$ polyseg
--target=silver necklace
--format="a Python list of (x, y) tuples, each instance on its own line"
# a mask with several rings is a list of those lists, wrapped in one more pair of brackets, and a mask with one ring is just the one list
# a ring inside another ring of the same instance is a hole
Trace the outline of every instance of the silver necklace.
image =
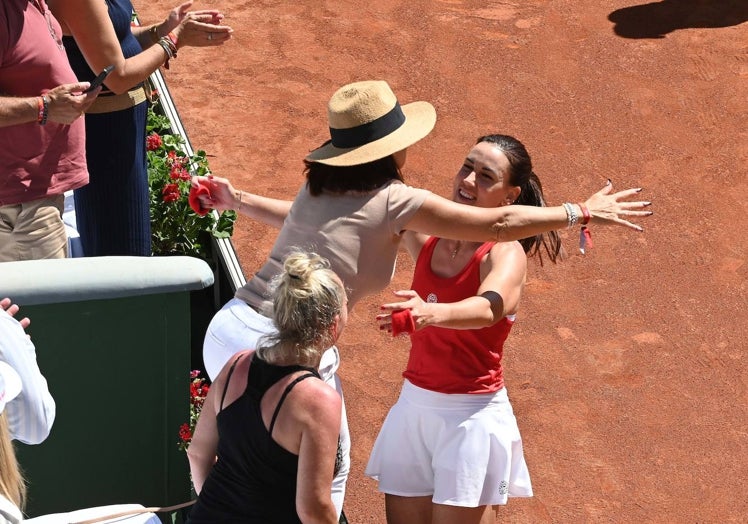
[(459, 241), (457, 241), (455, 245), (455, 246), (451, 252), (451, 258), (453, 261), (456, 257), (461, 247), (461, 242)]
[(35, 6), (41, 13), (44, 17), (48, 28), (49, 33), (51, 37), (55, 42), (60, 50), (64, 50), (64, 46), (61, 40), (57, 35), (52, 25), (49, 10), (44, 8), (41, 0), (33, 0), (33, 3)]

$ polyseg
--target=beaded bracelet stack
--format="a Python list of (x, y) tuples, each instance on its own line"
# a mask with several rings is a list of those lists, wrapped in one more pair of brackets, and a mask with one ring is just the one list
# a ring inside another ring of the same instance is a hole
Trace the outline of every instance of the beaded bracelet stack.
[(177, 38), (174, 33), (170, 32), (167, 37), (162, 37), (158, 40), (158, 44), (163, 48), (167, 56), (164, 66), (167, 69), (169, 69), (169, 60), (173, 58), (177, 58)]
[[(580, 230), (580, 242), (579, 246), (580, 252), (584, 255), (587, 249), (592, 247), (592, 240), (590, 231), (587, 225), (590, 221), (591, 217), (591, 213), (585, 204), (579, 203), (578, 205), (581, 211), (582, 220), (581, 221), (582, 226)], [(579, 221), (579, 216), (577, 213), (574, 205), (570, 203), (562, 203), (567, 215), (568, 227), (571, 228)]]
[(48, 97), (46, 95), (42, 95), (37, 98), (38, 112), (37, 120), (40, 125), (45, 125), (48, 119), (49, 101)]
[[(578, 215), (574, 204), (573, 204), (567, 202), (562, 204), (567, 214), (568, 228), (574, 227), (579, 221), (579, 215)], [(588, 224), (591, 218), (591, 215), (588, 208), (584, 204), (580, 203), (575, 205), (578, 205), (581, 211), (582, 215), (582, 219), (581, 224), (584, 225)]]
[(578, 221), (578, 216), (575, 207), (570, 203), (566, 202), (562, 204), (567, 214), (568, 228), (574, 227)]

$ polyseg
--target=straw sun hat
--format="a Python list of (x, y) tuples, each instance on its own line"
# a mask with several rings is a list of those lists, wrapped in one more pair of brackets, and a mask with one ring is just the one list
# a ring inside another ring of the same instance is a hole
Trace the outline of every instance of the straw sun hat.
[(328, 104), (328, 114), (331, 142), (313, 151), (307, 156), (305, 160), (335, 166), (350, 166), (362, 164), (383, 158), (406, 148), (423, 138), (433, 129), (436, 119), (435, 109), (430, 103), (423, 101), (400, 105), (388, 84), (384, 81), (362, 81), (343, 86), (333, 94)]

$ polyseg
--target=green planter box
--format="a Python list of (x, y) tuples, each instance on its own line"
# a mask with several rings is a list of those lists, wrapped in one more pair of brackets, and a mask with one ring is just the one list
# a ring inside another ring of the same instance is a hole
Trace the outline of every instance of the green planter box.
[(45, 261), (0, 263), (0, 295), (9, 296), (22, 306), (22, 314), (33, 319), (29, 331), (36, 346), (38, 362), (57, 404), (57, 416), (49, 439), (37, 446), (17, 445), (19, 459), (29, 482), (28, 516), (32, 516), (100, 505), (132, 502), (152, 506), (176, 504), (190, 499), (189, 469), (185, 454), (177, 449), (178, 428), (189, 416), (188, 382), (191, 365), (191, 293), (213, 284), (213, 273), (204, 261), (187, 257), (104, 257)]

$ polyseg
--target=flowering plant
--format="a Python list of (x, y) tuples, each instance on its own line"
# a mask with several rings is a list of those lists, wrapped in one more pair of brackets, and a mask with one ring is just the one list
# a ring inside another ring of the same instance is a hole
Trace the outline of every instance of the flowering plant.
[(209, 390), (209, 386), (204, 378), (200, 378), (200, 370), (194, 370), (190, 372), (190, 417), (188, 423), (183, 423), (179, 429), (179, 439), (178, 446), (180, 450), (186, 451), (191, 441), (197, 421), (203, 406)]
[(236, 211), (225, 211), (219, 215), (211, 212), (201, 216), (194, 212), (188, 201), (191, 184), (190, 180), (192, 175), (205, 175), (210, 173), (205, 151), (199, 150), (190, 156), (186, 153), (185, 141), (182, 136), (171, 132), (171, 125), (168, 117), (158, 113), (158, 100), (148, 108), (146, 145), (150, 194), (150, 205), (152, 236), (152, 250), (155, 255), (179, 254), (198, 257), (207, 260), (211, 259), (210, 237), (226, 238), (231, 236), (236, 218)]

